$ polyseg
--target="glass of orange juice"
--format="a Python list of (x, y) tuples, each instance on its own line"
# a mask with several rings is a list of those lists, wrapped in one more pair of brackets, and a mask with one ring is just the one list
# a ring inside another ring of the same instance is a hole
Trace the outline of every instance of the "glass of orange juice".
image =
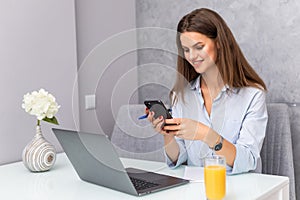
[(224, 156), (214, 155), (210, 157), (206, 157), (204, 163), (204, 178), (205, 184), (206, 196), (208, 200), (221, 200), (225, 197), (226, 191), (226, 161)]

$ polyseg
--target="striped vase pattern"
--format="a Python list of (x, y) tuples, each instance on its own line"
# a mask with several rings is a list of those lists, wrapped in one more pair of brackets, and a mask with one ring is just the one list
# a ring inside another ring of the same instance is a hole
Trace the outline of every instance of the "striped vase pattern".
[(40, 126), (36, 126), (36, 134), (32, 140), (25, 148), (23, 151), (22, 155), (22, 159), (24, 164), (30, 171), (35, 172), (41, 172), (49, 170), (54, 164), (56, 159), (56, 151), (53, 145), (51, 144), (43, 137)]

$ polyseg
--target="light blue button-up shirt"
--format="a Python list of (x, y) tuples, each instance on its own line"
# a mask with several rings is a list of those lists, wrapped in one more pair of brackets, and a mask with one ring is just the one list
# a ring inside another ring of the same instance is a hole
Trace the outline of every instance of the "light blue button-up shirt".
[[(265, 135), (268, 117), (265, 99), (265, 91), (252, 87), (246, 87), (238, 89), (230, 89), (225, 86), (214, 100), (212, 105), (211, 114), (208, 114), (204, 104), (204, 100), (201, 93), (200, 84), (200, 76), (194, 81), (192, 81), (190, 85), (185, 88), (184, 103), (179, 95), (178, 102), (172, 107), (172, 112), (173, 118), (189, 118), (200, 122), (210, 127), (230, 142), (236, 146), (236, 155), (233, 167), (227, 166), (227, 174), (233, 174), (251, 171), (261, 172), (261, 167), (260, 152)], [(175, 137), (180, 149), (178, 160), (175, 165), (166, 155), (167, 164), (173, 169), (185, 162), (189, 165), (196, 166), (203, 166), (204, 157), (215, 154), (204, 142), (196, 140), (186, 140)]]

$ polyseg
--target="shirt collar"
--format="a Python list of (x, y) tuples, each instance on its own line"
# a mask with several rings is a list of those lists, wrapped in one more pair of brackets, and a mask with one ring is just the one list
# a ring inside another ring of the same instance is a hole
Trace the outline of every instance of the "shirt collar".
[[(198, 76), (198, 77), (190, 82), (190, 89), (192, 90), (196, 90), (201, 91), (200, 88), (200, 81), (201, 75)], [(226, 86), (225, 84), (221, 90), (221, 92), (232, 91), (233, 93), (237, 93), (238, 92), (238, 88), (230, 88), (227, 83)]]
[(198, 89), (199, 91), (200, 87), (200, 79), (201, 75), (198, 76), (198, 77), (190, 82), (190, 89), (193, 90), (197, 90)]

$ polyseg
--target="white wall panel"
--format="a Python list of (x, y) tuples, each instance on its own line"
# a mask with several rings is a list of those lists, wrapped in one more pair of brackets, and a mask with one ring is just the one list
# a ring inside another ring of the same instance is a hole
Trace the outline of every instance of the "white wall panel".
[[(0, 98), (0, 163), (12, 162), (21, 159), (22, 150), (33, 137), (35, 132), (36, 119), (24, 111), (21, 107), (22, 100), (25, 93), (44, 88), (54, 95), (61, 106), (57, 116), (61, 126), (52, 125), (42, 122), (42, 130), (46, 138), (55, 145), (58, 151), (62, 150), (50, 128), (54, 127), (67, 128), (71, 129), (75, 128), (75, 118), (78, 118), (77, 101), (77, 87), (75, 87), (75, 99), (73, 96), (74, 83), (77, 71), (76, 56), (75, 12), (74, 0), (28, 0), (24, 1), (18, 0), (0, 0), (0, 89), (1, 93)], [(71, 106), (75, 103), (75, 111)]]

